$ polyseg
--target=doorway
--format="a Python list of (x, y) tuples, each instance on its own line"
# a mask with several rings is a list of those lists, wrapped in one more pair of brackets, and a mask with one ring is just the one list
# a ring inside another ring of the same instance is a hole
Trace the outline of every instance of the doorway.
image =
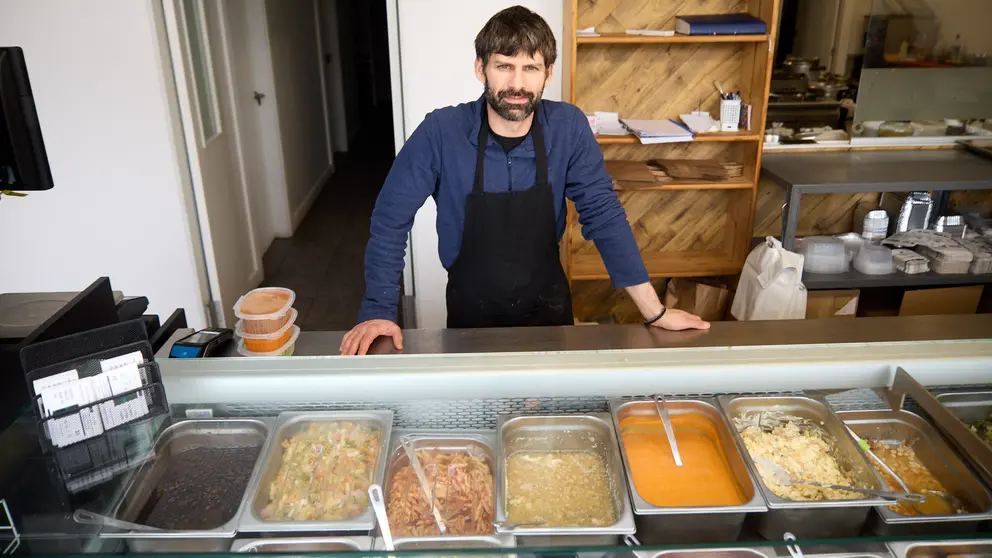
[(394, 157), (389, 61), (385, 3), (360, 0), (317, 0), (321, 43), (321, 62), (324, 66), (326, 99), (331, 111), (332, 138), (334, 171), (307, 214), (291, 237), (275, 239), (263, 258), (267, 285), (287, 287), (296, 291), (300, 325), (303, 330), (347, 330), (355, 325), (364, 293), (364, 254), (369, 235), (369, 225), (374, 204)]
[[(304, 330), (348, 330), (355, 324), (364, 293), (364, 255), (373, 205), (393, 160), (394, 145), (386, 0), (163, 0), (181, 106), (192, 172), (197, 189), (197, 214), (206, 257), (215, 325), (233, 326), (231, 311), (238, 296), (254, 286), (282, 286), (297, 292), (298, 325)], [(203, 133), (204, 114), (216, 120), (209, 123), (226, 132), (222, 142)], [(257, 261), (257, 265), (230, 265), (230, 254)], [(191, 53), (190, 36), (207, 45)], [(213, 97), (205, 97), (202, 84), (213, 84)], [(202, 22), (186, 16), (205, 13), (211, 16)], [(208, 160), (204, 147), (213, 146)], [(201, 160), (213, 166), (203, 170)]]

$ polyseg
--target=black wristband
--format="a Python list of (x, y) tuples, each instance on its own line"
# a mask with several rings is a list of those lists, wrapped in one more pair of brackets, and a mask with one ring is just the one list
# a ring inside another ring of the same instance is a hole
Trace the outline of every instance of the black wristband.
[(644, 326), (650, 326), (658, 321), (665, 315), (667, 311), (667, 307), (663, 307), (662, 311), (656, 317), (644, 321)]

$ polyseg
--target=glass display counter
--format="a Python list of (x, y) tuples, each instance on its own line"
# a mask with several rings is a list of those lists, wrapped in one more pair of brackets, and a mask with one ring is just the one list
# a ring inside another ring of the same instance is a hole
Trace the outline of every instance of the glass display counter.
[[(0, 493), (15, 529), (0, 530), (0, 545), (22, 554), (167, 553), (230, 554), (593, 556), (911, 556), (992, 555), (992, 449), (982, 438), (992, 407), (992, 316), (715, 324), (712, 332), (682, 334), (619, 326), (463, 331), (408, 331), (403, 354), (333, 357), (341, 333), (303, 332), (294, 357), (157, 360), (170, 412), (165, 417), (131, 423), (133, 458), (125, 468), (69, 487), (38, 440), (42, 437), (31, 409), (0, 435)], [(394, 549), (389, 549), (371, 499), (379, 493)]]

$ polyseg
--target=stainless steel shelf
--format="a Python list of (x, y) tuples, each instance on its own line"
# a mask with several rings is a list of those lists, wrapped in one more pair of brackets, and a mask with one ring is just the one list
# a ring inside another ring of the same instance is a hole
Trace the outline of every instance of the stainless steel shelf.
[(782, 241), (787, 249), (793, 250), (802, 194), (811, 194), (878, 192), (943, 191), (992, 189), (992, 161), (962, 150), (947, 150), (926, 151), (917, 150), (809, 153), (788, 153), (766, 154), (762, 161), (762, 173), (785, 188)]
[(886, 275), (869, 275), (853, 270), (848, 272), (839, 274), (826, 274), (804, 273), (803, 278), (803, 283), (808, 290), (857, 289), (866, 288), (895, 287), (951, 286), (958, 285), (979, 285), (992, 283), (992, 274), (983, 274), (979, 275), (967, 274), (944, 275), (931, 272), (909, 275), (898, 272)]

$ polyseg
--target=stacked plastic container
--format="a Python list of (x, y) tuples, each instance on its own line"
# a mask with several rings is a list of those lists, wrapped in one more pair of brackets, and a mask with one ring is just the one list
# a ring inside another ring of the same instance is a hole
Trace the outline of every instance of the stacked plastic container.
[(844, 241), (833, 237), (816, 236), (804, 238), (801, 245), (801, 253), (805, 256), (804, 269), (808, 273), (831, 274), (848, 272), (850, 263)]
[(295, 324), (299, 312), (293, 307), (296, 296), (295, 292), (289, 289), (278, 287), (266, 287), (252, 290), (237, 301), (234, 311), (239, 320), (235, 326), (235, 334), (239, 337), (238, 350), (242, 355), (250, 357), (263, 356), (293, 356), (295, 349), (295, 345), (301, 329)]

